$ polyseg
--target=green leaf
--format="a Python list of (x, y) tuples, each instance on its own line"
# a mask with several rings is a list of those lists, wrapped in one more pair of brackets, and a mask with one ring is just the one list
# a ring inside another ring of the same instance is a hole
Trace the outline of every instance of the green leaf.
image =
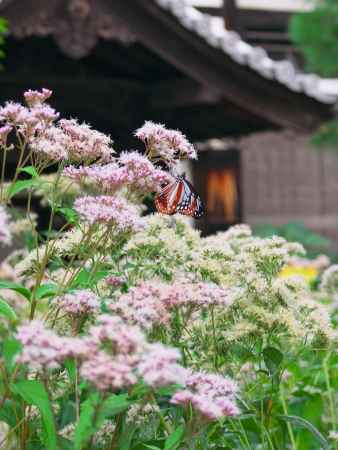
[(96, 430), (95, 425), (95, 413), (100, 401), (99, 395), (96, 393), (91, 395), (88, 399), (81, 404), (81, 410), (80, 417), (75, 429), (74, 438), (74, 446), (75, 450), (81, 450), (82, 446), (89, 441), (90, 437), (94, 434)]
[(17, 181), (8, 188), (7, 194), (9, 198), (11, 198), (18, 193), (24, 190), (29, 189), (38, 185), (40, 181), (36, 178), (32, 178), (28, 180), (21, 180)]
[(75, 278), (72, 283), (71, 287), (86, 287), (90, 278), (90, 272), (85, 269), (81, 269), (81, 270)]
[(79, 420), (75, 430), (74, 440), (75, 450), (80, 450), (82, 446), (88, 442), (90, 438), (101, 426), (106, 419), (114, 416), (127, 409), (130, 404), (127, 400), (128, 394), (117, 395), (113, 394), (106, 399), (103, 403), (97, 393), (94, 393), (85, 401), (81, 405), (81, 412)]
[(15, 357), (19, 351), (20, 351), (22, 346), (20, 342), (13, 338), (10, 337), (4, 340), (2, 349), (2, 353), (5, 363), (7, 370), (11, 372), (13, 368), (15, 365)]
[(278, 372), (280, 368), (281, 364), (283, 360), (283, 354), (277, 349), (273, 347), (266, 347), (263, 351), (263, 356), (265, 364), (270, 374), (272, 375)]
[(171, 450), (175, 449), (177, 445), (179, 445), (183, 438), (184, 437), (185, 429), (184, 425), (180, 425), (166, 440), (164, 450)]
[(56, 211), (61, 214), (64, 215), (68, 222), (72, 224), (72, 223), (76, 223), (77, 221), (78, 216), (75, 210), (71, 208), (58, 208)]
[(75, 383), (76, 375), (76, 364), (74, 360), (70, 359), (69, 359), (64, 362), (64, 365), (67, 371), (69, 378), (71, 382)]
[(55, 284), (50, 283), (42, 285), (37, 289), (36, 294), (37, 299), (42, 299), (48, 297), (54, 296), (58, 291), (58, 286)]
[(0, 421), (3, 422), (7, 423), (11, 428), (14, 428), (17, 422), (17, 418), (15, 415), (15, 411), (19, 409), (20, 407), (14, 399), (7, 399), (2, 406), (0, 410)]
[(152, 450), (161, 450), (160, 448), (152, 445), (143, 444), (144, 447), (149, 449)]
[(74, 450), (74, 446), (72, 442), (69, 440), (65, 438), (59, 436), (59, 442), (60, 449), (58, 450)]
[(303, 428), (305, 428), (312, 433), (315, 438), (319, 441), (321, 445), (323, 450), (329, 450), (329, 443), (314, 425), (303, 418), (298, 416), (288, 415), (278, 415), (278, 419), (279, 418), (287, 422), (293, 423), (293, 424), (297, 426), (297, 425)]
[(134, 435), (137, 429), (137, 425), (136, 425), (132, 423), (132, 424), (125, 426), (120, 434), (120, 436), (117, 444), (117, 448), (120, 450), (130, 450), (133, 438)]
[(7, 281), (0, 281), (0, 289), (9, 289), (14, 291), (22, 295), (23, 296), (28, 300), (30, 300), (31, 296), (31, 291), (22, 285)]
[(112, 417), (126, 410), (130, 406), (130, 402), (127, 399), (129, 394), (125, 394), (117, 395), (113, 394), (107, 398), (104, 402), (98, 416), (98, 420), (103, 422), (107, 418)]
[(27, 166), (20, 169), (19, 172), (23, 172), (28, 174), (31, 175), (32, 178), (35, 178), (39, 176), (38, 172), (36, 171), (35, 167), (31, 166)]
[(12, 392), (22, 397), (28, 404), (37, 406), (41, 414), (44, 432), (43, 435), (44, 443), (47, 450), (56, 450), (57, 446), (57, 438), (52, 410), (48, 395), (42, 383), (35, 380), (23, 380), (11, 385)]
[(6, 317), (11, 321), (15, 321), (17, 318), (15, 311), (13, 310), (11, 306), (9, 306), (5, 300), (0, 297), (0, 315), (2, 315)]

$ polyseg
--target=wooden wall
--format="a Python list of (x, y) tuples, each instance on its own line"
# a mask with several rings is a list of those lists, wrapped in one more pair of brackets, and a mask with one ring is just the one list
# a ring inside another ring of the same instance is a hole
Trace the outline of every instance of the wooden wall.
[(241, 158), (243, 221), (251, 224), (268, 223), (279, 225), (296, 220), (301, 221), (313, 230), (330, 236), (338, 245), (338, 148), (336, 154), (329, 151), (321, 151), (311, 146), (310, 141), (310, 136), (301, 135), (288, 131), (281, 132), (269, 132), (254, 134), (240, 140)]

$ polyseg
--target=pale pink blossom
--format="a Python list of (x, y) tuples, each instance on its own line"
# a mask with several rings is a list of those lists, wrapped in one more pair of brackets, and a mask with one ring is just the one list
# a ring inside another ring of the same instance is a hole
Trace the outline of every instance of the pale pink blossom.
[(0, 127), (0, 145), (2, 146), (6, 146), (7, 144), (7, 139), (9, 134), (12, 130), (13, 129), (12, 126), (6, 125), (2, 126), (4, 127)]
[(138, 366), (138, 371), (145, 383), (154, 388), (158, 388), (170, 385), (177, 384), (184, 385), (186, 380), (187, 370), (180, 365), (178, 361), (179, 361), (181, 357), (180, 353), (177, 349), (165, 346), (159, 343), (154, 344), (149, 344), (146, 350), (142, 356), (141, 360)]
[(68, 159), (69, 155), (67, 149), (67, 139), (64, 133), (56, 126), (53, 125), (48, 127), (41, 133), (34, 137), (30, 139), (30, 144), (32, 151), (44, 159), (54, 161), (60, 161)]
[(131, 288), (128, 293), (120, 295), (117, 299), (108, 305), (112, 312), (119, 315), (129, 323), (136, 324), (142, 328), (148, 330), (157, 325), (161, 325), (167, 323), (170, 319), (170, 312), (175, 308), (183, 308), (188, 307), (195, 310), (206, 308), (211, 306), (228, 307), (233, 303), (237, 291), (222, 288), (212, 283), (203, 282), (195, 283), (183, 280), (177, 281), (171, 284), (162, 283), (157, 281), (144, 281)]
[(124, 356), (118, 356), (113, 358), (108, 354), (102, 351), (99, 351), (92, 355), (92, 357), (83, 363), (80, 370), (81, 376), (91, 382), (97, 389), (103, 391), (110, 390), (114, 391), (134, 385), (138, 381), (134, 366), (128, 363), (128, 359)]
[(113, 355), (124, 354), (132, 354), (136, 355), (143, 351), (145, 343), (145, 337), (138, 327), (128, 325), (119, 316), (111, 316), (107, 314), (104, 314), (98, 317), (98, 324), (90, 328), (90, 338), (92, 342), (99, 347), (100, 345), (104, 344), (107, 351), (110, 351)]
[(180, 280), (173, 283), (168, 289), (164, 291), (164, 295), (162, 297), (162, 301), (170, 307), (188, 305), (195, 308), (202, 308), (210, 306), (222, 306), (227, 307), (232, 303), (234, 295), (233, 290), (222, 288), (213, 283), (204, 282), (194, 283), (188, 281)]
[(115, 288), (119, 287), (126, 281), (124, 277), (112, 275), (104, 279), (105, 283), (109, 286), (111, 286)]
[(12, 238), (9, 223), (9, 217), (5, 209), (1, 204), (0, 206), (0, 244), (6, 245), (10, 245), (12, 241)]
[(117, 314), (129, 323), (136, 324), (142, 328), (147, 330), (151, 328), (155, 325), (160, 325), (168, 322), (170, 317), (164, 303), (160, 301), (161, 295), (161, 289), (165, 289), (164, 284), (163, 286), (159, 283), (143, 282), (136, 287), (131, 288), (129, 292), (120, 296), (117, 301), (110, 304), (109, 307), (115, 314)]
[(97, 351), (97, 347), (89, 337), (80, 338), (78, 337), (62, 337), (57, 335), (53, 330), (46, 328), (43, 322), (38, 320), (33, 320), (27, 324), (19, 326), (16, 335), (17, 340), (22, 344), (22, 350), (17, 359), (17, 363), (25, 364), (30, 368), (34, 370), (51, 369), (58, 368), (67, 358), (75, 358), (79, 360), (84, 360), (93, 356)]
[(186, 407), (190, 404), (205, 420), (210, 421), (218, 420), (223, 417), (234, 416), (239, 414), (239, 410), (236, 404), (235, 397), (237, 390), (236, 384), (230, 379), (217, 374), (209, 374), (201, 372), (193, 373), (186, 377), (185, 389), (177, 392), (171, 399), (171, 403)]
[(17, 362), (28, 365), (30, 368), (38, 370), (43, 369), (53, 369), (59, 367), (60, 363), (68, 356), (68, 351), (67, 338), (63, 338), (57, 335), (51, 330), (46, 329), (42, 321), (34, 320), (27, 324), (19, 326), (17, 332), (16, 337), (23, 347), (21, 354), (17, 357)]
[(31, 107), (44, 102), (49, 98), (51, 97), (52, 93), (52, 91), (48, 89), (44, 88), (40, 91), (36, 90), (32, 90), (30, 89), (25, 92), (24, 93), (24, 97), (26, 101), (27, 105)]
[(102, 315), (98, 319), (98, 324), (90, 328), (88, 340), (94, 351), (90, 351), (81, 367), (81, 375), (92, 383), (98, 389), (103, 391), (120, 389), (134, 384), (138, 381), (137, 366), (145, 346), (145, 338), (141, 331), (136, 327), (130, 326), (123, 322), (121, 318), (116, 316)]
[(82, 182), (86, 179), (103, 193), (113, 194), (123, 187), (127, 187), (132, 192), (139, 192), (143, 194), (160, 191), (163, 184), (166, 184), (172, 180), (171, 174), (155, 167), (148, 159), (137, 152), (123, 152), (118, 160), (102, 165), (94, 165), (86, 167), (80, 166), (78, 169), (72, 166), (65, 168), (64, 175), (78, 182)]
[(38, 104), (36, 105), (30, 109), (30, 113), (33, 118), (35, 118), (41, 123), (45, 126), (47, 126), (53, 123), (54, 121), (58, 119), (60, 114), (56, 112), (54, 108), (47, 104)]
[(170, 319), (165, 303), (161, 301), (161, 295), (165, 289), (165, 285), (160, 283), (143, 282), (135, 287), (131, 288), (127, 294), (120, 295), (117, 301), (110, 304), (109, 307), (113, 313), (117, 314), (129, 323), (136, 324), (142, 328), (147, 330), (151, 328), (155, 325), (165, 324)]
[(81, 218), (83, 220), (92, 225), (100, 223), (110, 225), (118, 232), (127, 232), (140, 229), (141, 223), (137, 208), (129, 203), (125, 199), (109, 196), (86, 196), (77, 199), (74, 204), (74, 208)]
[(12, 102), (6, 102), (4, 106), (0, 107), (0, 121), (4, 121), (11, 125), (15, 126), (24, 122), (30, 115), (29, 109), (25, 107), (18, 103)]
[(103, 133), (92, 129), (89, 125), (84, 123), (80, 124), (74, 119), (67, 120), (66, 118), (59, 121), (59, 126), (66, 135), (68, 137), (67, 148), (70, 160), (76, 162), (85, 162), (87, 163), (99, 160), (103, 162), (107, 162), (111, 160), (112, 155), (114, 152), (111, 146), (112, 142), (111, 138)]
[(63, 171), (63, 175), (71, 179), (80, 183), (84, 182), (85, 179), (88, 175), (88, 171), (90, 167), (91, 166), (82, 166), (76, 167), (72, 165), (66, 167)]
[(135, 136), (144, 142), (152, 158), (158, 157), (170, 164), (175, 164), (180, 159), (197, 159), (196, 151), (191, 143), (187, 140), (186, 136), (179, 131), (175, 130), (169, 130), (163, 125), (154, 123), (148, 120), (144, 125), (135, 132)]
[(125, 184), (129, 185), (133, 189), (143, 192), (152, 192), (159, 191), (162, 185), (171, 181), (172, 179), (171, 175), (164, 171), (155, 167), (146, 157), (135, 151), (130, 152), (124, 152), (121, 154), (119, 159), (120, 163), (124, 169)]
[(75, 316), (79, 315), (92, 314), (98, 312), (100, 307), (100, 303), (98, 297), (92, 292), (88, 290), (78, 290), (77, 292), (71, 293), (66, 294), (61, 297), (54, 298), (53, 304), (54, 304), (63, 311)]

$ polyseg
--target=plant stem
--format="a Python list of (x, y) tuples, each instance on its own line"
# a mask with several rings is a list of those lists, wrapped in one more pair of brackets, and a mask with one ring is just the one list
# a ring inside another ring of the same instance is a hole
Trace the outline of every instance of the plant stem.
[[(288, 422), (286, 423), (288, 431), (288, 432), (292, 447), (293, 450), (297, 450), (296, 440), (295, 439), (291, 424)], [(280, 388), (280, 397), (283, 409), (284, 414), (288, 416), (288, 412), (284, 394), (284, 389), (281, 383)]]
[(215, 370), (218, 371), (218, 349), (216, 335), (215, 321), (214, 312), (214, 307), (211, 307), (212, 328), (213, 337), (214, 351), (214, 362)]
[[(329, 371), (328, 362), (331, 356), (330, 352), (323, 360), (323, 369), (325, 377), (325, 380), (327, 392), (329, 403), (329, 407), (331, 419), (331, 422), (333, 431), (336, 431), (337, 427), (337, 419), (335, 407), (335, 401), (334, 394), (332, 390), (330, 379), (330, 375)], [(337, 449), (337, 444), (335, 441), (334, 446), (334, 448)]]

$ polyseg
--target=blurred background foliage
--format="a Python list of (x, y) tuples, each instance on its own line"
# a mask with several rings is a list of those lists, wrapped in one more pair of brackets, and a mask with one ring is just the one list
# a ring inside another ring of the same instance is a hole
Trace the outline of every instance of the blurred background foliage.
[(306, 67), (309, 71), (313, 71), (325, 77), (338, 77), (338, 0), (319, 0), (316, 4), (316, 8), (312, 11), (294, 14), (290, 22), (290, 35), (296, 47), (301, 51), (305, 58), (305, 63)]
[[(4, 46), (5, 42), (5, 37), (7, 30), (7, 21), (3, 18), (0, 17), (0, 59), (3, 59), (5, 56)], [(0, 65), (1, 69), (2, 67), (2, 65)]]
[(334, 261), (338, 261), (338, 253), (334, 252), (331, 250), (333, 246), (331, 241), (325, 237), (310, 230), (301, 222), (294, 221), (281, 226), (274, 226), (270, 224), (259, 224), (254, 227), (254, 234), (263, 238), (270, 237), (276, 235), (284, 237), (288, 242), (299, 242), (303, 245), (307, 252), (307, 257), (314, 258), (322, 253), (326, 254)]
[[(307, 70), (315, 72), (324, 77), (331, 77), (338, 78), (338, 0), (317, 0), (315, 9), (311, 11), (294, 14), (290, 20), (289, 29), (290, 36), (295, 46), (301, 53), (304, 57), (305, 67)], [(338, 151), (338, 120), (334, 120), (323, 124), (313, 137), (311, 142), (315, 145), (325, 149)]]

